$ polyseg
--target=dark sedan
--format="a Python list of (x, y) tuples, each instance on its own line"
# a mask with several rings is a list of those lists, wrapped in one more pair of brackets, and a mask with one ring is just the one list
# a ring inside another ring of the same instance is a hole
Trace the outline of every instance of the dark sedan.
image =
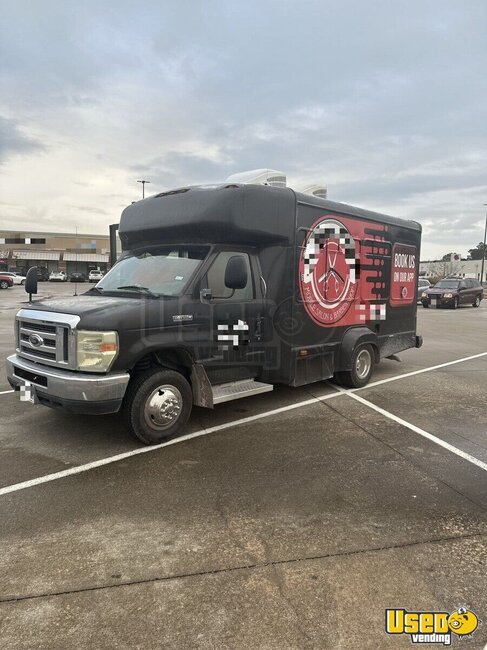
[(87, 279), (86, 275), (80, 272), (75, 272), (71, 274), (70, 279), (71, 282), (83, 282), (87, 281)]
[(464, 304), (471, 305), (478, 308), (483, 297), (483, 289), (481, 284), (476, 280), (470, 278), (458, 279), (447, 279), (440, 280), (440, 281), (422, 293), (421, 300), (423, 307), (449, 307), (455, 309)]

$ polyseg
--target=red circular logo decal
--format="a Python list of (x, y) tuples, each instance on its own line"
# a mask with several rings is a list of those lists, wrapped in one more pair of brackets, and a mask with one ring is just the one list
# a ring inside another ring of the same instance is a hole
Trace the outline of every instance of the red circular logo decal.
[(311, 228), (304, 245), (299, 264), (299, 271), (300, 289), (305, 308), (310, 317), (318, 324), (322, 326), (331, 325), (342, 319), (349, 309), (356, 295), (357, 289), (357, 262), (355, 241), (345, 226), (336, 219), (321, 217)]

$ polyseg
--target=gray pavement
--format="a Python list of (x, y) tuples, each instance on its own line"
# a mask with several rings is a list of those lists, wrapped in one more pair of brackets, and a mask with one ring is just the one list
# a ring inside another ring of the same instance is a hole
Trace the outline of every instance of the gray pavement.
[[(487, 642), (487, 472), (344, 394), (334, 398), (242, 424), (52, 482), (0, 496), (0, 649), (90, 648), (372, 648), (411, 647), (409, 637), (391, 638), (384, 633), (385, 607), (449, 611), (467, 603), (485, 622), (471, 639), (452, 642), (466, 648), (482, 648)], [(77, 418), (20, 402), (15, 394), (0, 395), (0, 485), (5, 486), (138, 448), (124, 431), (119, 416)], [(364, 389), (360, 396), (487, 463), (487, 356)], [(376, 370), (374, 380), (386, 379), (487, 351), (487, 303), (479, 309), (419, 310), (419, 332), (425, 336), (424, 348), (401, 354), (402, 362), (384, 361)], [(196, 408), (187, 429), (195, 432), (305, 400), (334, 393), (334, 386), (325, 382), (302, 389), (279, 387), (272, 393), (219, 406), (212, 412)], [(0, 357), (12, 348), (11, 322), (24, 292), (18, 288), (0, 293)], [(73, 293), (73, 285), (39, 285), (44, 293)], [(0, 376), (0, 392), (9, 388)]]

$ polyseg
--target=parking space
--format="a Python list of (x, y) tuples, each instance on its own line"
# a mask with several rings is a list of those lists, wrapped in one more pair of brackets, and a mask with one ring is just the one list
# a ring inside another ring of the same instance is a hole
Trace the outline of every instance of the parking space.
[[(142, 448), (127, 436), (119, 416), (78, 418), (20, 402), (0, 376), (0, 494), (1, 539), (0, 636), (2, 650), (10, 648), (368, 648), (410, 647), (409, 637), (391, 638), (384, 633), (384, 608), (449, 611), (466, 604), (487, 621), (487, 304), (478, 309), (418, 310), (419, 331), (425, 338), (424, 348), (403, 353), (400, 362), (386, 360), (377, 367), (372, 385), (352, 393), (340, 391), (330, 382), (297, 389), (278, 387), (270, 394), (224, 404), (211, 411), (195, 409), (184, 438), (155, 449)], [(0, 293), (0, 353), (2, 360), (12, 347), (12, 321), (24, 292), (19, 287)], [(487, 643), (487, 627), (484, 623), (464, 647), (481, 648)], [(73, 293), (74, 285), (42, 285), (41, 293)]]

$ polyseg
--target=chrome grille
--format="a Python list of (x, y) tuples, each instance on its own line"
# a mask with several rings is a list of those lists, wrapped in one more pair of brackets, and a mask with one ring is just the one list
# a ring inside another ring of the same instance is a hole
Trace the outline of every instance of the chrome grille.
[(17, 324), (16, 333), (17, 351), (19, 355), (33, 361), (53, 366), (61, 366), (75, 369), (75, 328), (80, 320), (78, 316), (24, 309), (17, 314), (16, 320)]
[(20, 345), (20, 350), (27, 356), (33, 356), (40, 357), (44, 359), (50, 359), (56, 361), (56, 353), (47, 352), (43, 349), (36, 349), (34, 354), (32, 353), (32, 349), (24, 345)]
[[(25, 327), (32, 331), (41, 332), (52, 333), (56, 334), (56, 325), (52, 324), (53, 325), (44, 324), (31, 321), (25, 321), (24, 323)], [(21, 323), (22, 326), (22, 320)]]

